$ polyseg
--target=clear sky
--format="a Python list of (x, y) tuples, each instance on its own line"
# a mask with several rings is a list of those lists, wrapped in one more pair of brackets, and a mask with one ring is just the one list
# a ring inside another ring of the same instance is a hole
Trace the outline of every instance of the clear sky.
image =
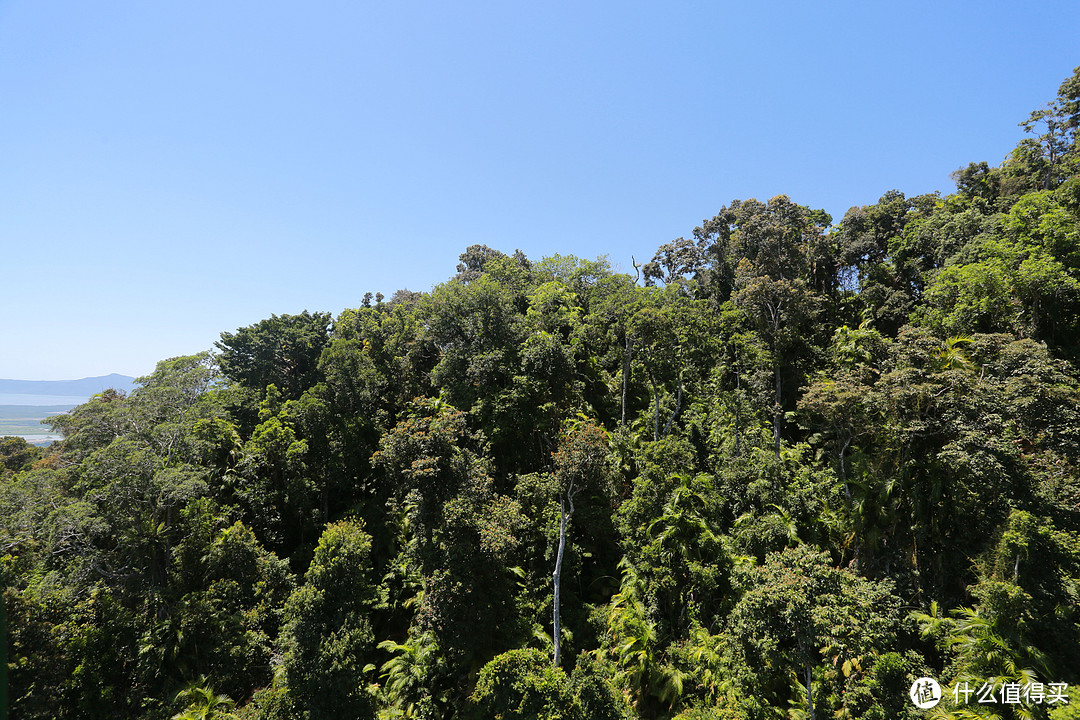
[(1023, 135), (1017, 123), (1056, 94), (1058, 85), (1080, 62), (1080, 2), (754, 2), (440, 2), (110, 1), (0, 0), (0, 378), (65, 379), (110, 373), (147, 374), (159, 359), (209, 349), (219, 334), (276, 314), (355, 307), (366, 291), (425, 290), (453, 275), (457, 256), (472, 242), (530, 256), (606, 254), (624, 270), (736, 199), (782, 194), (841, 218), (848, 206), (873, 203), (889, 188), (913, 194), (954, 189), (949, 173), (973, 160), (997, 164)]

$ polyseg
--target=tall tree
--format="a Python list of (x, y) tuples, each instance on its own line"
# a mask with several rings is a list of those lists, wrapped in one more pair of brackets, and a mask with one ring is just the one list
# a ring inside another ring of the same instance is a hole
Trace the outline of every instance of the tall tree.
[[(787, 679), (793, 672), (800, 678), (807, 716), (813, 720), (818, 717), (821, 695), (815, 696), (814, 685), (820, 683), (826, 663), (841, 664), (893, 646), (899, 619), (899, 599), (892, 595), (888, 584), (870, 582), (850, 572), (832, 567), (826, 554), (802, 546), (769, 555), (763, 565), (746, 570), (741, 582), (743, 593), (728, 619), (726, 634), (744, 696), (762, 698), (774, 693), (780, 695), (788, 693)], [(774, 697), (782, 703), (786, 697)]]
[(779, 451), (787, 398), (784, 393), (785, 382), (794, 387), (801, 382), (809, 346), (814, 340), (814, 320), (823, 300), (837, 288), (839, 263), (835, 253), (827, 250), (824, 231), (831, 219), (827, 214), (794, 204), (787, 196), (780, 195), (763, 204), (756, 200), (736, 201), (721, 210), (711, 223), (717, 243), (726, 243), (728, 248), (711, 251), (733, 265), (734, 277), (733, 303), (745, 310), (769, 345), (774, 359), (773, 431), (775, 451)]
[(310, 313), (306, 310), (298, 315), (274, 315), (251, 326), (240, 328), (235, 333), (223, 332), (216, 346), (221, 352), (217, 360), (227, 377), (261, 394), (268, 385), (275, 384), (285, 400), (297, 399), (306, 390), (322, 379), (318, 364), (321, 353), (328, 341), (328, 331), (331, 315), (323, 312)]
[(343, 521), (328, 526), (321, 537), (303, 584), (288, 600), (285, 610), (285, 680), (289, 694), (295, 698), (309, 720), (330, 720), (344, 717), (359, 718), (375, 718), (374, 700), (369, 694), (365, 680), (365, 669), (373, 658), (374, 643), (370, 615), (378, 600), (378, 592), (370, 561), (371, 539), (358, 522)]
[(584, 422), (570, 429), (553, 455), (553, 462), (559, 489), (560, 514), (559, 539), (555, 568), (553, 572), (553, 639), (554, 645), (553, 664), (559, 667), (561, 658), (561, 590), (563, 562), (570, 521), (574, 513), (574, 497), (582, 491), (591, 494), (607, 495), (610, 484), (610, 470), (607, 465), (608, 447), (607, 433), (601, 428), (589, 422)]

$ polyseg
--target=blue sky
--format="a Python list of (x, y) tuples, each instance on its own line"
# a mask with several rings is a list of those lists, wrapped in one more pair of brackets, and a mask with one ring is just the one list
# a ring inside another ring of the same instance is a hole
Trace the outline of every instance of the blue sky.
[(0, 313), (0, 378), (63, 379), (111, 373), (146, 374), (158, 359), (209, 349), (219, 334), (275, 314), (354, 307), (366, 291), (425, 290), (453, 275), (457, 255), (474, 242), (539, 258), (551, 254), (606, 255), (623, 270), (735, 199), (789, 194), (798, 203), (827, 209), (838, 221), (849, 206), (872, 203), (890, 188), (910, 194), (953, 189), (949, 173), (973, 160), (997, 164), (1023, 135), (1017, 123), (1049, 99), (1080, 60), (1080, 2), (948, 2), (923, 3), (523, 2), (147, 2), (0, 0), (0, 240), (3, 286)]

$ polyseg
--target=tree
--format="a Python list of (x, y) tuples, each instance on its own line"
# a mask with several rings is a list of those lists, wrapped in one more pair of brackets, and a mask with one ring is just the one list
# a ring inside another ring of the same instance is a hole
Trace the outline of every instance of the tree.
[(4, 596), (2, 586), (0, 586), (0, 720), (7, 720), (8, 698), (8, 636)]
[[(675, 329), (672, 314), (668, 308), (651, 304), (644, 307), (635, 314), (632, 320), (633, 335), (650, 383), (653, 402), (653, 441), (660, 440), (660, 392), (663, 382), (672, 374), (677, 374), (680, 370), (674, 361), (672, 350), (676, 348)], [(676, 407), (673, 414), (677, 413), (682, 399), (682, 386), (680, 381), (678, 391)]]
[[(1062, 82), (1057, 99), (1032, 112), (1028, 119), (1019, 123), (1026, 133), (1034, 135), (1045, 160), (1043, 188), (1047, 190), (1054, 188), (1068, 176), (1070, 168), (1062, 166), (1072, 153), (1080, 126), (1080, 66), (1074, 72), (1073, 76)], [(1042, 134), (1036, 134), (1041, 128)]]
[(500, 718), (504, 720), (560, 720), (574, 717), (566, 674), (559, 667), (548, 664), (541, 652), (533, 649), (520, 649), (507, 652), (495, 658), (482, 669), (470, 702), (475, 707), (475, 718)]
[(466, 430), (466, 415), (441, 400), (417, 399), (408, 415), (384, 435), (373, 461), (391, 490), (391, 503), (403, 512), (400, 562), (417, 566), (422, 588), (411, 632), (415, 637), (430, 632), (454, 673), (466, 674), (472, 662), (488, 660), (521, 631), (513, 612), (518, 577), (513, 570), (520, 528), (524, 523), (517, 502), (497, 492), (486, 461), (476, 455), (475, 438)]
[(692, 622), (712, 622), (726, 609), (725, 605), (730, 602), (728, 575), (730, 568), (728, 552), (720, 536), (718, 499), (710, 476), (702, 474), (693, 477), (684, 473), (675, 477), (676, 484), (659, 516), (648, 525), (646, 537), (648, 542), (644, 547), (631, 549), (627, 556), (634, 559), (650, 586), (650, 592), (658, 604), (656, 616), (664, 620), (663, 628), (667, 635), (680, 636)]
[(275, 384), (266, 388), (266, 397), (260, 405), (259, 423), (238, 453), (236, 466), (227, 473), (225, 481), (233, 502), (237, 502), (246, 512), (245, 519), (257, 532), (264, 543), (280, 551), (290, 552), (312, 535), (317, 513), (318, 493), (307, 466), (308, 442), (299, 436), (289, 416), (287, 404), (283, 406)]
[(224, 332), (215, 346), (221, 351), (218, 361), (226, 377), (260, 394), (272, 383), (276, 386), (285, 400), (297, 399), (306, 390), (322, 379), (318, 367), (319, 358), (328, 341), (328, 328), (331, 318), (329, 313), (310, 313), (306, 310), (298, 315), (274, 315), (251, 326), (240, 328), (234, 333)]
[(822, 433), (814, 439), (826, 441), (833, 446), (837, 465), (837, 473), (842, 481), (848, 481), (847, 456), (849, 451), (858, 449), (859, 439), (871, 433), (876, 424), (873, 420), (880, 411), (872, 387), (880, 372), (880, 367), (888, 357), (889, 344), (878, 332), (864, 323), (855, 330), (845, 325), (835, 330), (831, 349), (832, 361), (830, 369), (816, 376), (799, 401), (798, 408), (811, 419), (810, 427)]
[(743, 307), (755, 320), (759, 330), (770, 346), (774, 360), (773, 374), (774, 382), (774, 393), (772, 410), (773, 422), (773, 437), (775, 453), (779, 455), (785, 408), (784, 383), (785, 366), (789, 364), (796, 352), (795, 346), (805, 341), (801, 331), (805, 329), (816, 310), (815, 300), (801, 280), (772, 280), (764, 276), (751, 277), (752, 269), (747, 262), (741, 262), (737, 276), (738, 291), (735, 296), (735, 302)]
[(666, 285), (678, 284), (684, 291), (691, 287), (690, 283), (697, 280), (705, 270), (706, 262), (705, 247), (707, 241), (702, 237), (691, 240), (680, 237), (670, 243), (661, 246), (651, 261), (642, 268), (646, 285), (651, 287), (657, 280)]
[(606, 354), (609, 359), (612, 375), (618, 371), (620, 404), (619, 426), (627, 425), (628, 410), (633, 402), (631, 381), (636, 340), (634, 318), (648, 297), (649, 291), (636, 285), (631, 277), (624, 275), (612, 275), (604, 278), (590, 292), (590, 312), (583, 318), (589, 328), (588, 335), (598, 346), (611, 348)]
[(629, 710), (622, 698), (611, 686), (598, 664), (589, 656), (582, 657), (570, 677), (560, 668), (549, 665), (541, 651), (529, 648), (511, 650), (496, 657), (482, 668), (464, 715), (467, 719), (484, 720), (491, 718), (511, 720), (626, 720)]
[(254, 690), (271, 682), (273, 645), (280, 632), (282, 607), (295, 586), (285, 560), (281, 560), (260, 545), (251, 529), (239, 522), (229, 525), (220, 506), (207, 499), (189, 504), (184, 512), (187, 535), (176, 549), (170, 575), (169, 596), (175, 599), (168, 608), (168, 613), (145, 634), (139, 658), (153, 672), (172, 672), (172, 665), (183, 671), (181, 680), (205, 686), (202, 676), (213, 678), (214, 688), (233, 698), (248, 698)]
[(172, 716), (172, 720), (237, 720), (237, 716), (231, 712), (235, 704), (233, 700), (224, 694), (217, 694), (205, 684), (205, 677), (202, 684), (190, 687), (177, 694), (175, 701), (187, 704), (184, 710)]
[(303, 585), (292, 594), (285, 606), (285, 656), (283, 664), (288, 691), (299, 703), (311, 720), (336, 720), (340, 718), (375, 718), (374, 701), (364, 681), (374, 648), (370, 615), (379, 599), (370, 561), (371, 539), (359, 522), (343, 521), (327, 526), (320, 539)]
[(1018, 124), (1033, 137), (1023, 139), (1006, 159), (1002, 169), (1005, 190), (1014, 195), (1035, 190), (1053, 189), (1076, 172), (1079, 159), (1077, 140), (1080, 127), (1080, 67), (1060, 85), (1057, 98), (1042, 107), (1031, 112), (1030, 116)]
[(712, 251), (732, 265), (734, 281), (733, 303), (745, 311), (769, 346), (774, 356), (774, 383), (773, 426), (775, 452), (779, 453), (785, 403), (784, 386), (785, 376), (791, 376), (789, 383), (796, 386), (801, 379), (800, 362), (813, 336), (812, 322), (824, 298), (831, 295), (838, 286), (838, 260), (835, 252), (827, 249), (824, 229), (831, 220), (825, 213), (794, 204), (787, 196), (781, 195), (771, 199), (767, 204), (756, 200), (736, 201), (722, 210), (711, 222), (718, 243), (726, 243), (728, 247)]
[(465, 283), (475, 279), (483, 274), (488, 263), (495, 259), (507, 257), (504, 253), (481, 244), (475, 244), (469, 246), (459, 257), (457, 268), (458, 274), (455, 278)]
[(827, 664), (840, 664), (858, 659), (876, 650), (892, 647), (899, 618), (899, 599), (893, 596), (887, 583), (873, 583), (850, 572), (832, 567), (826, 554), (802, 546), (769, 555), (763, 565), (746, 570), (741, 580), (743, 594), (729, 616), (725, 633), (744, 697), (768, 697), (774, 706), (783, 706), (788, 690), (787, 677), (794, 671), (800, 678), (807, 713), (811, 720), (818, 717), (814, 691), (815, 675), (819, 677)]
[(573, 427), (563, 439), (553, 457), (556, 478), (559, 486), (560, 516), (559, 541), (555, 568), (553, 574), (553, 636), (554, 648), (553, 663), (557, 668), (560, 664), (561, 640), (561, 619), (560, 610), (562, 567), (569, 524), (574, 512), (574, 497), (581, 491), (603, 494), (604, 486), (610, 482), (607, 461), (608, 440), (606, 432), (598, 426), (586, 422)]
[(608, 607), (606, 620), (610, 646), (606, 642), (596, 654), (600, 657), (609, 656), (615, 667), (615, 683), (626, 692), (638, 714), (654, 714), (661, 708), (669, 709), (676, 704), (682, 691), (684, 677), (682, 672), (665, 661), (657, 632), (657, 625), (649, 617), (646, 605), (644, 582), (631, 563), (625, 560), (619, 564), (622, 571), (621, 589), (612, 599)]
[(395, 655), (381, 666), (381, 677), (385, 679), (382, 691), (387, 701), (401, 717), (410, 718), (420, 716), (427, 710), (447, 705), (447, 693), (432, 692), (434, 682), (446, 673), (445, 662), (431, 632), (408, 638), (404, 644), (389, 640), (379, 643), (379, 649)]
[(444, 526), (444, 513), (447, 502), (465, 485), (477, 462), (476, 454), (469, 449), (470, 439), (463, 413), (441, 399), (417, 398), (406, 415), (390, 430), (384, 434), (372, 459), (374, 465), (385, 473), (393, 496), (410, 507), (411, 523), (414, 529), (420, 532), (424, 542), (421, 549), (425, 572), (433, 570), (436, 534)]
[(933, 210), (939, 199), (936, 195), (926, 195), (909, 198), (896, 189), (886, 193), (873, 205), (850, 208), (835, 232), (840, 264), (840, 290), (850, 293), (856, 291), (858, 295), (849, 295), (848, 300), (862, 307), (863, 319), (871, 319), (882, 332), (892, 336), (907, 321), (917, 295), (911, 269), (896, 257), (897, 247), (909, 225)]
[(425, 334), (437, 350), (437, 362), (429, 373), (434, 394), (444, 394), (448, 401), (469, 413), (473, 426), (481, 425), (490, 430), (495, 459), (501, 463), (503, 458), (515, 458), (520, 454), (521, 439), (519, 421), (515, 414), (506, 412), (502, 400), (513, 391), (522, 340), (522, 314), (525, 308), (517, 305), (527, 303), (527, 298), (489, 273), (485, 273), (466, 283), (456, 280), (437, 287), (427, 299), (425, 311)]
[[(972, 588), (973, 594), (982, 602), (976, 609), (961, 607), (951, 612), (952, 617), (944, 617), (934, 602), (927, 613), (913, 613), (924, 638), (935, 641), (940, 651), (951, 660), (942, 677), (961, 695), (965, 688), (975, 692), (982, 686), (1015, 683), (1020, 686), (1042, 681), (1048, 677), (1047, 659), (1029, 639), (1030, 606), (1031, 597), (1011, 583), (984, 582)], [(1000, 717), (1005, 720), (1046, 717), (1042, 707), (1026, 704), (1000, 706)], [(951, 697), (953, 693), (945, 690), (943, 711), (966, 711), (966, 702), (957, 709)]]
[(42, 449), (30, 444), (24, 438), (7, 436), (9, 437), (0, 437), (0, 481), (20, 471), (29, 469), (32, 463), (44, 455)]
[(969, 197), (979, 197), (988, 200), (995, 200), (1001, 193), (1001, 173), (996, 169), (991, 169), (985, 160), (977, 163), (973, 162), (963, 168), (957, 170), (951, 175), (957, 185), (958, 192)]

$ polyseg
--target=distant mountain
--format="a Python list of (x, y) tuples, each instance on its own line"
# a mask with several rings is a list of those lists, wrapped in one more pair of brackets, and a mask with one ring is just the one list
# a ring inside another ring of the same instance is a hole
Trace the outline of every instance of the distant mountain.
[(76, 380), (62, 381), (43, 381), (0, 379), (0, 393), (71, 396), (90, 396), (110, 388), (130, 392), (134, 385), (134, 377), (114, 373), (105, 376), (89, 377)]

